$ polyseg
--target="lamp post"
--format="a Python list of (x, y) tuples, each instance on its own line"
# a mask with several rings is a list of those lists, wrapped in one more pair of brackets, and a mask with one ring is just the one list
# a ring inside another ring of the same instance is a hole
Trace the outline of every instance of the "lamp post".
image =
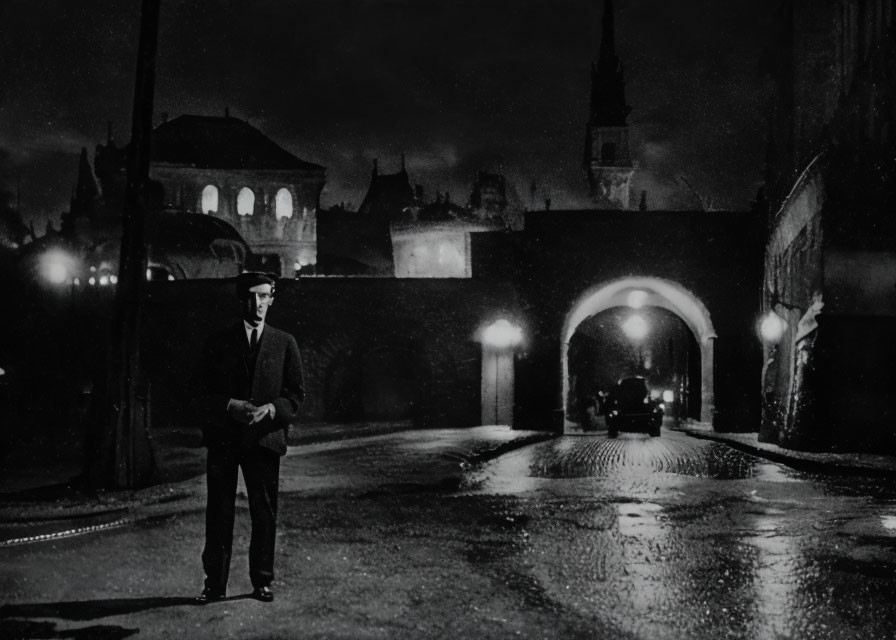
[[(504, 424), (513, 424), (513, 358), (514, 348), (522, 342), (522, 329), (505, 319), (499, 319), (484, 329), (482, 336), (483, 351), (482, 404), (482, 423)], [(492, 362), (494, 367), (493, 375), (488, 369)]]
[(148, 388), (142, 368), (140, 341), (142, 331), (147, 261), (145, 230), (146, 193), (149, 180), (153, 101), (155, 86), (155, 65), (160, 7), (161, 0), (142, 0), (132, 121), (132, 133), (127, 160), (125, 202), (122, 214), (122, 233), (119, 263), (118, 285), (115, 294), (115, 317), (109, 349), (103, 402), (106, 420), (88, 475), (91, 485), (104, 488), (135, 488), (148, 485), (155, 475), (155, 465), (147, 431), (150, 413)]

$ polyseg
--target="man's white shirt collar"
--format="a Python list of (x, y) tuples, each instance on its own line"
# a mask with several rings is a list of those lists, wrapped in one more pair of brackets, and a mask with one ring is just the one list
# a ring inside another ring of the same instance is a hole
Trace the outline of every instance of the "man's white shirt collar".
[(250, 324), (244, 320), (244, 326), (247, 342), (251, 342), (251, 334), (253, 330), (257, 330), (257, 339), (260, 341), (263, 331), (265, 324), (264, 322), (260, 322), (259, 324), (254, 326)]

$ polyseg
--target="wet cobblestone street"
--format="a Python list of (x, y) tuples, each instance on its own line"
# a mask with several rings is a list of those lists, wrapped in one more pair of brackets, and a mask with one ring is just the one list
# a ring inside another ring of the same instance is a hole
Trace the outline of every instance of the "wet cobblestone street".
[(283, 461), (275, 602), (267, 606), (245, 597), (250, 589), (245, 569), (249, 527), (244, 498), (240, 498), (228, 601), (199, 608), (190, 603), (201, 585), (202, 508), (200, 503), (126, 527), (48, 543), (0, 549), (0, 638), (83, 637), (333, 638), (442, 638), (845, 639), (896, 638), (896, 555), (896, 494), (885, 478), (810, 475), (736, 451), (725, 445), (665, 430), (660, 438), (626, 434), (613, 441), (604, 435), (563, 437), (525, 446), (481, 464), (469, 464), (472, 432), (408, 432), (295, 448)]
[(888, 595), (896, 585), (896, 503), (892, 486), (884, 480), (860, 477), (812, 476), (732, 450), (723, 444), (692, 439), (665, 430), (663, 439), (630, 434), (613, 441), (604, 437), (567, 437), (514, 452), (478, 471), (469, 481), (472, 493), (514, 495), (526, 520), (526, 546), (519, 559), (546, 588), (544, 593), (582, 614), (614, 623), (619, 629), (643, 638), (896, 638), (896, 608)]

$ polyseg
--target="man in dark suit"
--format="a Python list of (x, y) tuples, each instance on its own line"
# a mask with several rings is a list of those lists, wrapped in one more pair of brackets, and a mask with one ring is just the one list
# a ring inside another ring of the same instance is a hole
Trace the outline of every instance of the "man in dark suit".
[(276, 279), (261, 273), (244, 273), (237, 277), (237, 292), (242, 308), (242, 321), (221, 334), (213, 336), (206, 347), (199, 405), (205, 419), (203, 434), (208, 451), (206, 534), (202, 560), (206, 577), (204, 588), (197, 602), (205, 603), (225, 598), (231, 557), (238, 472), (241, 468), (247, 491), (252, 526), (249, 553), (249, 567), (254, 597), (265, 602), (273, 601), (272, 584), (280, 457), (286, 453), (286, 436), (303, 396), (302, 375), (299, 351), (294, 337), (266, 324), (265, 319), (274, 297)]

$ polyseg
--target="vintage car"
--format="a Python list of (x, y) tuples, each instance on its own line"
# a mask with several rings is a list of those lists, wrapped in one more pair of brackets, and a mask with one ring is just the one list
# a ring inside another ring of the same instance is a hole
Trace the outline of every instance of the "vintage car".
[(656, 402), (651, 399), (646, 380), (642, 377), (627, 377), (619, 380), (609, 395), (606, 411), (606, 420), (609, 438), (615, 438), (620, 431), (647, 432), (652, 438), (660, 435), (663, 416), (663, 409), (660, 403)]

